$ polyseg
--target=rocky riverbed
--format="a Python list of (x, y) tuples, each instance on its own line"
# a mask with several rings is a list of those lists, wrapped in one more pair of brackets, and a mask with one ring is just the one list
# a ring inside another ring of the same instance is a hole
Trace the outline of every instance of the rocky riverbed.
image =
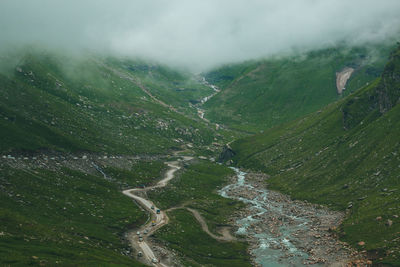
[(265, 189), (265, 180), (269, 178), (264, 174), (246, 173), (234, 168), (236, 176), (232, 178), (232, 183), (219, 191), (222, 196), (242, 201), (248, 204), (247, 208), (238, 212), (232, 220), (232, 224), (236, 225), (237, 229), (236, 234), (245, 237), (250, 244), (250, 253), (253, 257), (255, 264), (261, 266), (279, 266), (320, 265), (345, 266), (356, 260), (361, 261), (362, 255), (348, 247), (345, 243), (338, 241), (335, 235), (335, 230), (344, 217), (343, 213), (332, 211), (320, 206), (300, 201), (295, 201), (282, 194)]

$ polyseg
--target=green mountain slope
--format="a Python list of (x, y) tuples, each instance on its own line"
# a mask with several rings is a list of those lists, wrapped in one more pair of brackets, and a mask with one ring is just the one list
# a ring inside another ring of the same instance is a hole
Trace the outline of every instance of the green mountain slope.
[(114, 58), (107, 58), (106, 61), (108, 65), (124, 73), (129, 73), (130, 75), (134, 75), (143, 87), (158, 99), (165, 103), (172, 106), (181, 112), (192, 114), (196, 114), (196, 110), (190, 107), (189, 103), (196, 103), (205, 96), (209, 95), (214, 91), (209, 87), (204, 85), (200, 82), (198, 77), (184, 70), (174, 69), (167, 66), (156, 64), (152, 64), (138, 60), (121, 59), (117, 60)]
[(355, 90), (379, 76), (382, 70), (389, 51), (387, 46), (368, 48), (351, 48), (339, 47), (310, 52), (300, 56), (285, 57), (228, 66), (207, 73), (206, 77), (208, 81), (221, 87), (222, 92), (206, 103), (207, 113), (207, 118), (234, 128), (249, 131), (263, 130), (275, 125), (292, 120), (315, 111), (338, 99), (336, 84), (336, 73), (347, 67), (351, 67), (356, 70), (348, 82), (345, 94)]
[[(16, 163), (8, 164), (4, 161), (0, 162), (0, 221), (0, 264), (6, 266), (26, 266), (30, 265), (39, 266), (53, 266), (57, 265), (66, 266), (143, 266), (129, 256), (131, 249), (126, 241), (122, 241), (125, 232), (144, 223), (147, 219), (146, 213), (121, 193), (121, 184), (128, 184), (132, 186), (154, 182), (154, 177), (159, 177), (165, 165), (160, 161), (146, 162), (138, 162), (134, 164), (132, 170), (125, 170), (123, 179), (119, 178), (116, 171), (107, 170), (108, 174), (114, 179), (110, 181), (95, 173), (89, 173), (65, 167), (61, 161), (56, 159), (57, 165), (49, 161), (44, 164), (52, 167), (35, 166), (37, 167), (20, 166)], [(84, 165), (86, 160), (74, 160), (76, 165), (80, 161)]]
[[(339, 232), (342, 239), (361, 249), (366, 249), (373, 261), (396, 265), (400, 265), (400, 209), (399, 205), (400, 195), (400, 104), (400, 48), (392, 53), (381, 77), (371, 84), (343, 99), (326, 107), (321, 111), (314, 113), (303, 118), (269, 130), (265, 133), (245, 138), (232, 143), (231, 147), (236, 154), (232, 159), (236, 164), (243, 167), (262, 171), (271, 175), (267, 182), (269, 187), (289, 194), (293, 197), (327, 205), (332, 208), (346, 211), (348, 215)], [(361, 241), (365, 242), (364, 246), (357, 245)]]
[[(85, 60), (73, 60), (58, 56), (46, 54), (33, 53), (24, 57), (14, 70), (0, 75), (0, 117), (1, 137), (0, 151), (7, 153), (11, 151), (35, 151), (39, 149), (45, 149), (69, 151), (86, 151), (117, 153), (155, 153), (179, 147), (184, 141), (201, 145), (210, 144), (216, 134), (207, 124), (194, 117), (195, 110), (189, 111), (189, 101), (207, 95), (210, 89), (198, 83), (194, 86), (195, 81), (190, 77), (167, 71), (163, 66), (153, 67), (152, 78), (133, 67), (139, 64), (132, 61), (89, 57)], [(173, 107), (174, 101), (164, 104), (163, 94), (182, 102), (182, 107)], [(174, 90), (177, 83), (182, 88), (181, 92)], [(147, 65), (140, 63), (142, 68)], [(178, 76), (173, 80), (171, 76)], [(185, 88), (189, 88), (187, 93)]]

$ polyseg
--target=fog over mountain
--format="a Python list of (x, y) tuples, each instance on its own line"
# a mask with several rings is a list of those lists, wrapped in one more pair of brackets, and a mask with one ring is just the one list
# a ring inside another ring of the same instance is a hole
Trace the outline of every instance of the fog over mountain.
[(0, 5), (0, 48), (5, 48), (32, 44), (56, 49), (60, 48), (72, 51), (92, 50), (130, 56), (138, 56), (153, 59), (164, 63), (201, 70), (225, 63), (234, 62), (294, 51), (303, 51), (342, 42), (353, 44), (361, 44), (399, 38), (400, 20), (400, 0), (351, 0), (278, 0), (201, 0), (196, 1), (178, 0), (112, 0), (1, 0)]

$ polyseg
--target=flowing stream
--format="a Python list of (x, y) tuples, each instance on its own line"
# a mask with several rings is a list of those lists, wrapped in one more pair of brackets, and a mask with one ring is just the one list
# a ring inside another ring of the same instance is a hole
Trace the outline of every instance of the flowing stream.
[[(287, 202), (287, 198), (283, 199), (276, 193), (246, 181), (246, 177), (247, 173), (231, 167), (236, 173), (237, 181), (219, 190), (219, 194), (224, 197), (239, 200), (249, 205), (249, 213), (243, 218), (237, 220), (238, 229), (237, 234), (246, 236), (251, 240), (251, 253), (255, 258), (255, 262), (263, 266), (297, 266), (302, 265), (310, 261), (314, 256), (306, 253), (307, 249), (306, 243), (310, 241), (309, 236), (301, 233), (308, 233), (313, 226), (310, 217), (310, 213), (315, 211), (306, 210), (295, 202)], [(320, 216), (324, 215), (323, 211), (320, 211)], [(318, 263), (317, 260), (312, 263)]]
[(207, 81), (203, 76), (201, 79), (201, 83), (206, 86), (211, 87), (209, 88), (213, 89), (213, 93), (212, 94), (201, 99), (199, 104), (196, 107), (198, 112), (198, 116), (202, 119), (208, 121), (208, 120), (204, 118), (205, 112), (206, 111), (200, 108), (200, 107), (208, 101), (218, 93), (220, 92), (220, 89), (216, 86), (207, 82)]

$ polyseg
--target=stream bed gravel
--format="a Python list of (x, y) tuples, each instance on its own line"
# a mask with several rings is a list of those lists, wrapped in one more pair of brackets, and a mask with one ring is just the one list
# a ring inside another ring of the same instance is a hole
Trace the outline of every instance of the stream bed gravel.
[(247, 173), (235, 168), (231, 168), (237, 173), (232, 179), (232, 183), (219, 190), (219, 194), (224, 197), (238, 200), (247, 204), (247, 208), (239, 211), (232, 217), (232, 224), (236, 226), (236, 234), (247, 239), (250, 245), (249, 251), (253, 258), (254, 264), (258, 266), (299, 266), (303, 265), (326, 266), (350, 266), (354, 260), (362, 257), (358, 252), (351, 249), (345, 244), (336, 238), (334, 229), (339, 226), (344, 217), (344, 213), (329, 210), (321, 206), (291, 199), (283, 194), (266, 189), (265, 181), (269, 177), (260, 173)]

